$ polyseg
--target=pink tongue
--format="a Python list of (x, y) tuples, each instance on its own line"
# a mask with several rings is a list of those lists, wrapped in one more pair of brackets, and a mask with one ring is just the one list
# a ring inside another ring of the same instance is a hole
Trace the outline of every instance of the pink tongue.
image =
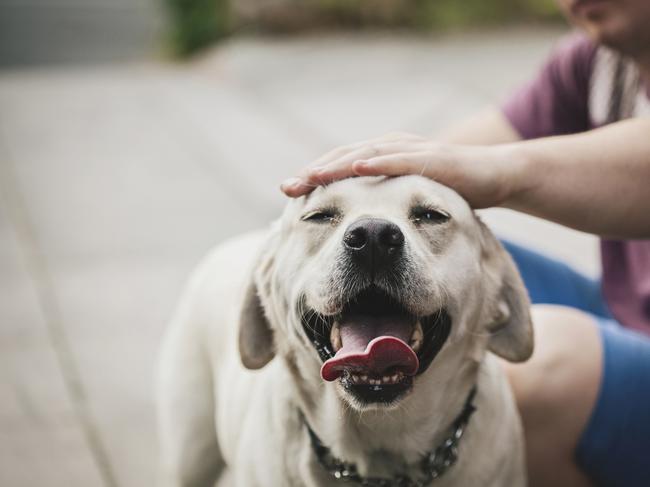
[(321, 369), (321, 377), (327, 381), (333, 381), (337, 379), (346, 371), (378, 377), (399, 370), (408, 375), (415, 375), (419, 366), (417, 355), (407, 343), (412, 332), (413, 325), (397, 317), (367, 317), (350, 319), (340, 325), (342, 347), (335, 356), (324, 363)]

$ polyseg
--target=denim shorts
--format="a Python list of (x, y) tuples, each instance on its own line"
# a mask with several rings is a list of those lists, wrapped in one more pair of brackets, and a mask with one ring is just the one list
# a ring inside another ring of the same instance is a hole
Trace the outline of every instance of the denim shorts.
[(650, 336), (625, 328), (611, 317), (601, 292), (600, 283), (583, 275), (561, 262), (509, 242), (502, 242), (515, 261), (521, 273), (533, 303), (559, 304), (579, 309), (592, 315), (599, 327), (604, 354), (601, 384), (594, 409), (578, 444), (575, 454), (576, 462), (597, 486), (650, 487)]

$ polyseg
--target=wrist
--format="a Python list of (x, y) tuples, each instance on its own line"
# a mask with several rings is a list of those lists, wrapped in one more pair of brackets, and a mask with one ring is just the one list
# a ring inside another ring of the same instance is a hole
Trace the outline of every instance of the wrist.
[(519, 143), (504, 144), (490, 147), (493, 151), (492, 158), (498, 184), (499, 190), (497, 207), (498, 206), (514, 209), (520, 206), (528, 191), (532, 188), (533, 182), (531, 178), (531, 168), (533, 164), (524, 143)]

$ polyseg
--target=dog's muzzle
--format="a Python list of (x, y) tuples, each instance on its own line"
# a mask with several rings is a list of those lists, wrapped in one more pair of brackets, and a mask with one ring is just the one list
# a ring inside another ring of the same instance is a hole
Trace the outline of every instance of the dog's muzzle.
[(451, 319), (443, 308), (427, 316), (418, 316), (400, 301), (400, 289), (411, 283), (404, 282), (403, 264), (405, 241), (404, 236), (398, 226), (386, 220), (374, 218), (363, 218), (351, 224), (344, 233), (343, 242), (348, 265), (347, 282), (341, 283), (342, 289), (352, 289), (353, 295), (347, 297), (338, 314), (326, 316), (309, 309), (303, 317), (303, 326), (306, 334), (317, 350), (323, 363), (320, 375), (328, 382), (339, 380), (341, 384), (363, 402), (393, 402), (411, 388), (414, 377), (427, 369), (444, 343), (450, 331)]
[(451, 328), (451, 319), (444, 307), (427, 316), (419, 317), (411, 313), (392, 297), (372, 285), (350, 300), (339, 314), (326, 316), (311, 310), (304, 314), (302, 320), (304, 331), (322, 359), (321, 375), (325, 381), (338, 381), (362, 403), (393, 403), (407, 392), (413, 385), (413, 378), (427, 370), (447, 339)]

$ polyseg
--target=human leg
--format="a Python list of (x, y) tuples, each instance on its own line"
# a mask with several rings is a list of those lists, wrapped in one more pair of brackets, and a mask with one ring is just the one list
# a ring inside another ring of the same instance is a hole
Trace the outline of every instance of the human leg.
[(537, 305), (532, 308), (536, 342), (534, 354), (527, 362), (520, 364), (503, 363), (512, 386), (524, 426), (529, 486), (578, 487), (592, 485), (574, 460), (574, 453), (594, 406), (600, 382), (602, 365), (602, 350), (596, 323), (588, 315), (566, 307)]
[(530, 486), (579, 486), (595, 484), (616, 487), (642, 487), (650, 484), (650, 462), (646, 461), (650, 447), (650, 338), (622, 327), (613, 321), (596, 318), (576, 310), (564, 307), (537, 305), (532, 307), (536, 337), (536, 348), (532, 358), (524, 364), (503, 364), (511, 382), (524, 425)]

